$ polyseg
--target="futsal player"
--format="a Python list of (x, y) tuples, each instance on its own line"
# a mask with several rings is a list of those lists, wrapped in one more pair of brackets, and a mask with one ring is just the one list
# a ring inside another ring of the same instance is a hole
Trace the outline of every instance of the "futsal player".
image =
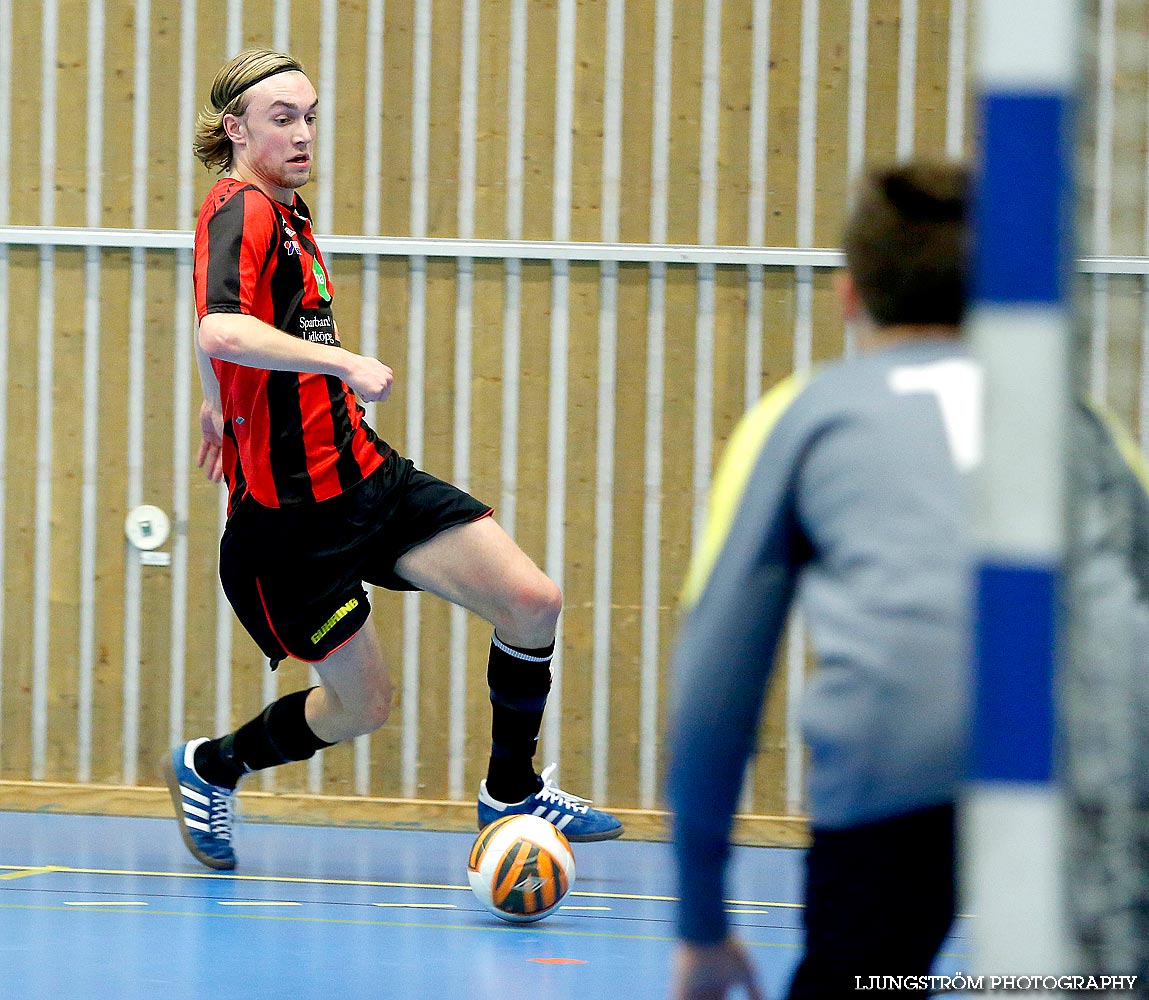
[(184, 841), (194, 856), (212, 869), (234, 869), (233, 806), (236, 785), (249, 772), (309, 758), (325, 747), (374, 731), (387, 720), (393, 696), (388, 667), (379, 645), (364, 582), (395, 590), (427, 590), (480, 615), (494, 626), (486, 670), (493, 713), (491, 754), (476, 806), (479, 827), (512, 812), (542, 815), (574, 842), (612, 839), (623, 832), (619, 820), (556, 786), (552, 766), (536, 774), (533, 759), (547, 695), (561, 593), (496, 523), (488, 505), (414, 467), (367, 426), (360, 402), (386, 401), (395, 377), (388, 365), (343, 349), (332, 309), (332, 282), (312, 231), (310, 211), (297, 192), (310, 178), (319, 110), (315, 89), (295, 58), (258, 48), (240, 53), (220, 69), (196, 125), (195, 154), (206, 165), (226, 173), (203, 202), (196, 229), (194, 276), (198, 326), (197, 350), (203, 393), (199, 463), (212, 481), (227, 480), (229, 513), (220, 548), (220, 578), (234, 612), (275, 668), (288, 655), (314, 665), (321, 684), (283, 696), (235, 731), (213, 739), (200, 737), (173, 749), (166, 763), (167, 780)]
[(715, 479), (708, 522), (685, 588), (686, 617), (673, 659), (674, 691), (670, 724), (668, 785), (680, 895), (673, 995), (680, 1000), (722, 997), (739, 985), (761, 998), (745, 949), (731, 933), (722, 904), (730, 827), (781, 633), (793, 602), (800, 603), (817, 660), (802, 706), (802, 729), (809, 753), (808, 800), (812, 840), (806, 863), (804, 952), (790, 989), (790, 998), (838, 997), (854, 992), (855, 976), (927, 974), (954, 915), (954, 798), (963, 770), (969, 691), (965, 639), (971, 554), (960, 476), (977, 459), (979, 375), (958, 335), (965, 300), (966, 174), (960, 166), (911, 162), (869, 175), (845, 228), (846, 268), (835, 277), (843, 317), (857, 325), (857, 354), (806, 379), (793, 376), (770, 391), (737, 428)]

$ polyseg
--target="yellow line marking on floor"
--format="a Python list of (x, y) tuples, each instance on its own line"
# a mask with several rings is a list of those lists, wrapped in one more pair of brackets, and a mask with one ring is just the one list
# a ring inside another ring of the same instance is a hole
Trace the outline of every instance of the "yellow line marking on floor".
[[(231, 873), (192, 871), (150, 871), (86, 868), (75, 868), (63, 866), (53, 866), (51, 871), (68, 874), (102, 875), (128, 877), (149, 877), (235, 881), (240, 882), (350, 886), (382, 888), (399, 888), (470, 891), (470, 885), (456, 884), (415, 883), (371, 880), (317, 878), (311, 877), (253, 875), (243, 875)], [(0, 869), (14, 869), (25, 870), (27, 866), (12, 866), (0, 865)], [(661, 898), (657, 897), (634, 897), (639, 898)]]
[[(470, 891), (470, 885), (457, 884), (417, 883), (386, 881), (283, 876), (248, 875), (214, 872), (147, 871), (82, 868), (55, 866), (50, 869), (59, 873), (137, 877), (185, 878), (245, 882), (417, 889), (460, 891)], [(679, 898), (672, 896), (643, 894), (582, 891), (575, 890), (568, 894), (572, 897), (677, 903)], [(746, 900), (724, 900), (728, 904), (735, 905), (804, 908), (802, 903)], [(0, 870), (14, 868), (24, 870), (26, 866), (0, 865)]]
[(143, 906), (145, 907), (149, 905), (146, 901), (100, 900), (96, 900), (90, 901), (87, 900), (83, 901), (64, 901), (65, 906), (83, 907), (128, 906)]
[[(475, 924), (456, 925), (385, 920), (370, 920), (305, 916), (293, 917), (273, 915), (203, 911), (162, 911), (149, 908), (147, 916), (180, 916), (202, 918), (259, 920), (272, 921), (414, 928), (436, 930), (489, 931), (504, 933), (539, 933), (540, 928), (534, 924), (522, 926), (504, 923), (479, 925)], [(583, 930), (570, 930), (548, 925), (545, 932), (558, 936), (675, 943), (679, 940), (676, 936), (606, 933)], [(797, 950), (803, 946), (797, 942), (757, 942), (743, 939), (742, 945), (753, 948), (775, 948)], [(64, 907), (56, 906), (0, 903), (0, 910), (64, 911)], [(969, 959), (967, 954), (940, 952), (944, 958)]]
[[(538, 924), (520, 925), (492, 921), (483, 923), (463, 924), (427, 923), (396, 920), (372, 920), (307, 916), (297, 916), (205, 910), (187, 911), (165, 911), (149, 908), (146, 915), (161, 917), (185, 917), (236, 920), (255, 920), (287, 922), (410, 928), (457, 931), (486, 931), (498, 933), (541, 933)], [(549, 924), (544, 929), (545, 933), (557, 936), (672, 943), (678, 939), (671, 935), (652, 935), (598, 932), (589, 930), (572, 930)], [(743, 940), (743, 944), (750, 947), (798, 949), (802, 946), (797, 942), (756, 942)], [(10, 909), (50, 911), (61, 911), (63, 907), (44, 905), (8, 904), (0, 903), (0, 910)]]
[[(456, 884), (415, 883), (388, 881), (284, 876), (245, 875), (231, 873), (172, 871), (147, 871), (67, 867), (63, 866), (49, 866), (39, 870), (71, 874), (100, 875), (131, 877), (183, 878), (245, 882), (394, 888), (470, 891), (470, 885)], [(0, 865), (0, 870), (17, 869), (22, 873), (27, 870), (26, 866)], [(661, 897), (633, 897), (657, 899)]]
[(302, 906), (301, 902), (297, 901), (247, 900), (249, 901), (237, 900), (217, 900), (218, 905), (223, 906)]
[(456, 904), (434, 903), (411, 903), (389, 902), (377, 902), (370, 905), (377, 907), (390, 908), (410, 908), (433, 909), (457, 909)]
[[(19, 868), (6, 874), (0, 875), (0, 880), (11, 880), (59, 871), (62, 870), (56, 866), (39, 866), (41, 867)], [(12, 866), (0, 866), (4, 869)]]
[[(64, 866), (42, 866), (8, 865), (0, 864), (0, 870), (10, 874), (0, 874), (1, 881), (48, 873), (102, 875), (131, 877), (187, 878), (295, 884), (326, 885), (467, 891), (470, 885), (431, 884), (362, 880), (334, 879), (282, 876), (258, 876), (208, 872), (135, 871), (131, 870), (74, 868)], [(678, 903), (678, 897), (619, 893), (573, 891), (568, 895), (586, 898), (621, 899)], [(724, 903), (740, 906), (797, 909), (804, 909), (804, 903), (774, 901), (724, 900)], [(954, 918), (976, 919), (977, 914), (957, 913)], [(731, 909), (727, 912), (763, 912), (759, 910), (739, 911)], [(439, 904), (423, 904), (426, 908), (439, 907)], [(455, 904), (441, 904), (444, 909)]]

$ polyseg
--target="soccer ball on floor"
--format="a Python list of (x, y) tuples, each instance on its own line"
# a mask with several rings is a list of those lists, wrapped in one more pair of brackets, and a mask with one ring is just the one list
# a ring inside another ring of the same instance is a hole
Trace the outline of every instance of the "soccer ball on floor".
[(473, 893), (492, 913), (509, 922), (530, 922), (542, 919), (555, 909), (574, 883), (575, 865), (569, 842), (555, 826), (538, 816), (521, 814), (503, 817), (483, 828), (472, 847), (468, 863), (468, 876)]

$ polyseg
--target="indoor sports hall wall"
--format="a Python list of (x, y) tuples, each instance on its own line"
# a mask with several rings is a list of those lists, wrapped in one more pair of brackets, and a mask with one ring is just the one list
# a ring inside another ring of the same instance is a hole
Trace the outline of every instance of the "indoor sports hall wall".
[[(676, 624), (677, 597), (719, 449), (748, 403), (784, 375), (850, 349), (828, 289), (849, 181), (868, 162), (919, 153), (961, 155), (970, 141), (968, 0), (202, 0), (182, 3), (139, 0), (0, 2), (0, 300), (1, 486), (0, 801), (12, 805), (81, 801), (96, 809), (158, 804), (159, 761), (170, 744), (237, 725), (274, 696), (309, 682), (300, 663), (271, 674), (232, 616), (215, 579), (221, 493), (194, 470), (199, 396), (192, 354), (189, 230), (212, 177), (190, 155), (191, 123), (221, 62), (249, 44), (288, 48), (304, 62), (321, 96), (316, 178), (304, 191), (332, 257), (336, 315), (347, 347), (376, 353), (396, 370), (396, 391), (372, 418), (384, 437), (429, 470), (486, 499), (527, 551), (563, 586), (567, 605), (541, 756), (560, 761), (563, 785), (617, 808), (658, 809), (667, 659)], [(367, 821), (386, 813), (362, 797), (470, 801), (484, 766), (489, 718), (483, 668), (489, 629), (432, 599), (375, 592), (376, 620), (401, 692), (390, 723), (376, 735), (249, 783), (255, 789), (292, 793), (292, 809)], [(1147, 76), (1137, 0), (1091, 5), (1097, 100), (1084, 117), (1083, 167), (1098, 195), (1083, 200), (1082, 254), (1093, 254), (1092, 382), (1135, 427), (1145, 418), (1143, 366)], [(792, 715), (806, 661), (799, 629), (782, 657), (745, 811), (799, 816), (802, 761)], [(144, 502), (171, 515), (170, 566), (145, 566), (123, 540), (124, 514)], [(84, 799), (73, 786), (102, 786)]]

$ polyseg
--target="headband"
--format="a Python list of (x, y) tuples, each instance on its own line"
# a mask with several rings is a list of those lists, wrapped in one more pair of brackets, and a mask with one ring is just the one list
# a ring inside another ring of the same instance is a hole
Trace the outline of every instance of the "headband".
[(249, 89), (259, 83), (271, 77), (285, 72), (296, 71), (301, 71), (297, 65), (283, 65), (269, 70), (245, 84), (234, 93), (219, 111), (223, 111), (235, 101), (240, 96)]

